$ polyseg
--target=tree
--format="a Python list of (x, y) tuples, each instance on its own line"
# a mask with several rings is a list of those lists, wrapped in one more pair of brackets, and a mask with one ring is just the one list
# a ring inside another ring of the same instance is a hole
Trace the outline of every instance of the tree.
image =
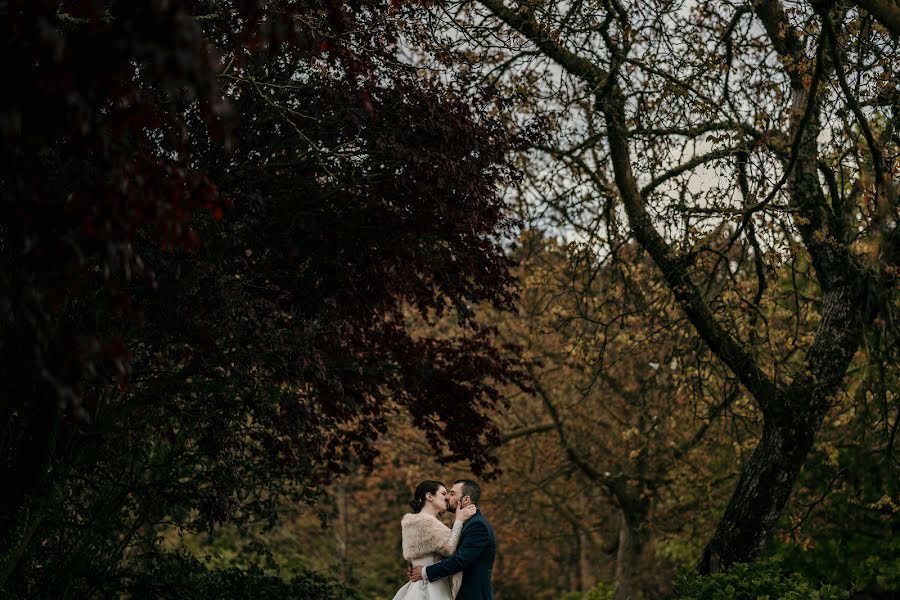
[[(698, 555), (696, 536), (710, 526), (708, 506), (724, 504), (726, 487), (735, 477), (734, 460), (750, 448), (757, 425), (756, 415), (727, 371), (712, 365), (644, 251), (634, 243), (619, 249), (619, 260), (598, 264), (591, 247), (572, 242), (564, 246), (535, 232), (521, 239), (522, 301), (519, 317), (500, 316), (503, 337), (520, 345), (539, 365), (532, 370), (536, 399), (518, 398), (504, 417), (504, 447), (500, 451), (504, 474), (500, 481), (521, 502), (541, 507), (533, 516), (516, 518), (534, 539), (537, 530), (554, 539), (551, 544), (532, 543), (551, 556), (550, 546), (562, 553), (557, 571), (568, 576), (560, 591), (589, 589), (599, 578), (615, 584), (615, 598), (635, 598), (669, 589), (676, 563)], [(749, 274), (737, 274), (750, 284)]]
[[(378, 2), (96, 2), (11, 2), (1, 8), (5, 69), (21, 84), (3, 100), (2, 284), (0, 290), (4, 493), (0, 506), (0, 586), (22, 595), (50, 595), (49, 586), (69, 586), (71, 593), (126, 593), (139, 579), (141, 561), (156, 555), (160, 522), (199, 528), (273, 518), (275, 506), (311, 498), (351, 461), (372, 462), (375, 439), (395, 412), (405, 413), (435, 441), (442, 435), (457, 458), (465, 451), (477, 473), (490, 466), (484, 448), (499, 436), (485, 412), (499, 399), (495, 385), (521, 379), (516, 360), (494, 342), (492, 329), (478, 326), (469, 305), (482, 302), (504, 310), (514, 301), (509, 265), (498, 240), (510, 227), (497, 186), (513, 175), (504, 158), (519, 142), (491, 113), (491, 94), (471, 95), (457, 82), (422, 78), (399, 57), (395, 42), (398, 21), (415, 18), (416, 8)], [(408, 304), (430, 319), (454, 311), (463, 326), (454, 337), (414, 337), (402, 317)]]
[[(897, 191), (893, 178), (897, 153), (896, 42), (866, 12), (829, 3), (784, 6), (780, 1), (685, 6), (664, 2), (521, 2), (514, 6), (499, 0), (456, 3), (436, 14), (445, 27), (466, 34), (438, 36), (436, 46), (465, 47), (479, 58), (462, 66), (516, 95), (518, 112), (558, 122), (556, 138), (535, 148), (521, 206), (544, 227), (560, 228), (597, 246), (598, 261), (612, 260), (630, 238), (647, 251), (689, 322), (710, 351), (752, 397), (763, 418), (762, 432), (698, 567), (702, 573), (757, 559), (785, 506), (821, 424), (846, 380), (847, 370), (867, 336), (882, 335), (886, 347), (896, 348)], [(774, 321), (760, 303), (784, 266), (792, 271), (793, 319)], [(755, 291), (742, 290), (732, 275), (746, 264), (757, 274)], [(868, 353), (868, 359), (896, 370), (896, 359)], [(897, 437), (891, 434), (885, 448), (894, 448)]]

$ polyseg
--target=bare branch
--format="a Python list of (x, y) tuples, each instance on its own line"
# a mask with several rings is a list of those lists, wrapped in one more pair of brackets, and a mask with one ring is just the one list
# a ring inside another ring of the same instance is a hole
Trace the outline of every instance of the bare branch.
[(697, 167), (710, 162), (731, 156), (739, 152), (739, 148), (723, 148), (712, 151), (708, 153), (694, 156), (692, 159), (656, 177), (640, 191), (641, 196), (645, 198), (655, 189), (667, 181)]
[(555, 423), (544, 423), (515, 430), (501, 435), (500, 444), (505, 444), (513, 440), (531, 435), (553, 431), (556, 427)]
[(482, 4), (501, 20), (524, 36), (547, 56), (556, 62), (570, 73), (589, 83), (594, 90), (604, 86), (608, 76), (605, 70), (592, 62), (576, 54), (558, 42), (538, 23), (534, 19), (527, 4), (521, 4), (518, 10), (514, 11), (506, 6), (501, 0), (480, 0)]

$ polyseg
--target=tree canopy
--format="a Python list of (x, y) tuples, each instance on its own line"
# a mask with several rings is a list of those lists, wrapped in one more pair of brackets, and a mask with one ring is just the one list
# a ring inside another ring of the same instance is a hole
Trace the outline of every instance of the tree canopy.
[[(514, 122), (527, 115), (555, 125), (549, 138), (532, 148), (519, 202), (525, 217), (547, 231), (560, 230), (590, 246), (596, 259), (583, 265), (592, 274), (604, 263), (623, 260), (621, 251), (635, 241), (651, 258), (695, 334), (764, 417), (762, 431), (699, 567), (705, 573), (758, 558), (785, 506), (820, 427), (847, 382), (848, 370), (858, 352), (865, 351), (870, 372), (896, 369), (897, 359), (898, 202), (896, 176), (898, 150), (897, 41), (877, 11), (834, 2), (784, 3), (779, 0), (752, 3), (566, 2), (453, 2), (435, 16), (446, 32), (434, 44), (476, 55), (463, 66), (518, 99), (508, 118)], [(896, 467), (896, 406), (885, 402), (884, 460)], [(596, 322), (592, 364), (603, 366), (605, 324)], [(790, 297), (792, 318), (784, 320), (773, 310)], [(745, 286), (738, 274), (746, 268), (755, 273), (756, 285)], [(791, 270), (790, 284), (782, 286), (784, 266)]]
[[(398, 55), (397, 22), (415, 15), (411, 7), (375, 2), (86, 2), (6, 2), (2, 9), (3, 66), (17, 84), (4, 98), (0, 114), (3, 135), (2, 280), (0, 287), (4, 492), (0, 514), (1, 587), (26, 595), (51, 593), (40, 586), (68, 585), (84, 594), (128, 589), (132, 564), (154, 553), (160, 522), (196, 528), (273, 517), (277, 503), (312, 499), (330, 479), (356, 461), (371, 462), (374, 442), (394, 412), (406, 413), (432, 440), (446, 442), (452, 457), (466, 455), (477, 473), (491, 466), (487, 448), (499, 435), (485, 412), (499, 400), (496, 384), (522, 380), (518, 362), (472, 319), (470, 306), (482, 303), (509, 310), (515, 297), (502, 239), (511, 229), (499, 187), (515, 175), (504, 157), (523, 142), (491, 114), (496, 101), (488, 90), (475, 94), (455, 80), (422, 79)], [(409, 306), (429, 320), (453, 312), (463, 326), (452, 336), (413, 335), (403, 314)], [(70, 583), (37, 575), (50, 564)]]

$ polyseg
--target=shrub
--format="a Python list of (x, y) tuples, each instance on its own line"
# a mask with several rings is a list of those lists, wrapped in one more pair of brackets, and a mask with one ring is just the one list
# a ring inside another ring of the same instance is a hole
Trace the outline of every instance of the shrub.
[(602, 581), (597, 583), (594, 587), (589, 590), (582, 592), (570, 592), (563, 595), (559, 600), (613, 600), (615, 593), (615, 586), (611, 584)]
[(184, 553), (153, 553), (139, 558), (130, 569), (119, 571), (112, 576), (108, 573), (69, 572), (67, 579), (47, 578), (10, 589), (0, 590), (0, 597), (14, 599), (64, 597), (87, 599), (124, 598), (138, 600), (197, 600), (213, 598), (217, 600), (243, 600), (249, 598), (256, 600), (364, 600), (359, 594), (327, 576), (310, 571), (301, 571), (288, 580), (265, 572), (254, 564), (246, 569), (235, 568), (209, 569), (194, 557)]
[(857, 592), (876, 589), (900, 591), (900, 537), (872, 538), (847, 532), (844, 536), (817, 540), (814, 546), (807, 549), (795, 544), (781, 544), (775, 548), (774, 553), (785, 569), (802, 573), (808, 578), (850, 588)]
[(674, 599), (679, 600), (838, 600), (850, 597), (848, 593), (832, 585), (819, 585), (812, 583), (798, 573), (785, 574), (781, 571), (779, 561), (763, 561), (752, 565), (741, 564), (733, 566), (728, 572), (705, 576), (700, 576), (691, 571), (681, 571), (676, 582)]
[(173, 599), (215, 598), (219, 600), (236, 600), (250, 598), (258, 600), (362, 600), (354, 592), (337, 582), (323, 575), (307, 571), (288, 579), (265, 573), (255, 565), (245, 570), (234, 568), (208, 570), (194, 558), (179, 554), (172, 554), (157, 562), (154, 569), (138, 577), (129, 585), (128, 596), (135, 598)]

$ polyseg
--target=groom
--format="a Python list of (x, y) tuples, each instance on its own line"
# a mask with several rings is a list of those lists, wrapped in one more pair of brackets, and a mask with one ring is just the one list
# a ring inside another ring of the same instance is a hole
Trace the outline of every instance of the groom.
[[(465, 522), (456, 552), (442, 561), (426, 567), (416, 566), (411, 569), (410, 580), (432, 582), (459, 572), (463, 573), (462, 582), (455, 600), (493, 600), (492, 569), (496, 553), (496, 542), (493, 530), (479, 510)], [(480, 499), (480, 487), (474, 480), (456, 480), (448, 495), (448, 511), (454, 512), (471, 504), (477, 504)]]

